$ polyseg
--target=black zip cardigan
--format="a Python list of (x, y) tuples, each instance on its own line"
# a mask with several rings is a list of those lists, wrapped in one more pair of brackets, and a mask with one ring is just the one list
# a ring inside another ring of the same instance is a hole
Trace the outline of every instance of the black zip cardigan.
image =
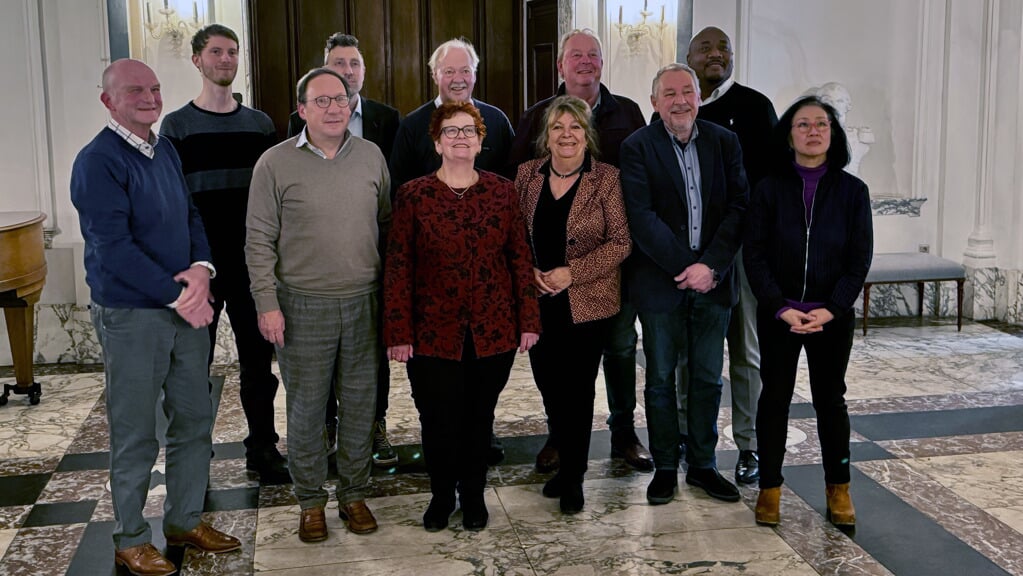
[(774, 316), (786, 305), (785, 299), (806, 302), (821, 302), (837, 318), (851, 310), (868, 273), (873, 253), (872, 215), (868, 188), (864, 182), (842, 170), (829, 168), (817, 185), (808, 222), (803, 199), (803, 181), (792, 165), (765, 178), (756, 187), (746, 218), (743, 246), (743, 261), (751, 288), (758, 301), (759, 314)]

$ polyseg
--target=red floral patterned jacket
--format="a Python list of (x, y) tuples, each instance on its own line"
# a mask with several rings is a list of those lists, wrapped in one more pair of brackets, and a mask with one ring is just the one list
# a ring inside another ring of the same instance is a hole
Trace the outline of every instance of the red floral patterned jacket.
[(433, 174), (405, 183), (397, 192), (386, 253), (384, 283), (384, 342), (386, 346), (413, 344), (413, 354), (460, 361), (466, 329), (471, 329), (477, 354), (484, 357), (512, 350), (518, 346), (522, 332), (540, 333), (539, 307), (532, 281), (532, 261), (516, 191), (511, 181), (481, 170), (479, 180), (460, 199)]

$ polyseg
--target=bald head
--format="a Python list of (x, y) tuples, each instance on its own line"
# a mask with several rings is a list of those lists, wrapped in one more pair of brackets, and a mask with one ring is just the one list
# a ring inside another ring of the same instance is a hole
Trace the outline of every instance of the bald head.
[(733, 58), (733, 52), (730, 39), (721, 29), (714, 27), (707, 27), (696, 34), (690, 42), (687, 57), (687, 63), (696, 73), (700, 81), (701, 94), (706, 99), (714, 89), (731, 77), (734, 67)]
[(162, 100), (159, 81), (154, 71), (142, 61), (128, 59), (120, 59), (109, 65), (104, 71), (102, 77), (103, 91), (100, 98), (105, 107), (110, 111), (111, 118), (141, 138), (148, 139), (151, 127), (159, 118), (162, 111)]

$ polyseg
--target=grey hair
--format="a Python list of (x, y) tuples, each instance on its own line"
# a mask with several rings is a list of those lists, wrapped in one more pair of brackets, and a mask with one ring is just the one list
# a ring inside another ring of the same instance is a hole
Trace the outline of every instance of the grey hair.
[(699, 80), (695, 71), (685, 63), (675, 62), (664, 66), (658, 70), (653, 79), (651, 90), (651, 96), (657, 97), (658, 88), (662, 75), (669, 72), (683, 71), (688, 73), (692, 77), (693, 83), (697, 90), (699, 96)]

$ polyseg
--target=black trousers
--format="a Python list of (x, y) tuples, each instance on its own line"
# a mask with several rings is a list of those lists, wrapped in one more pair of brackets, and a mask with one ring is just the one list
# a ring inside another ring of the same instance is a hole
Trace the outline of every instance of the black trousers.
[(250, 432), (244, 442), (248, 453), (276, 443), (279, 439), (274, 426), (274, 401), (279, 385), (278, 378), (270, 371), (274, 350), (273, 345), (264, 339), (258, 328), (258, 315), (251, 295), (248, 271), (244, 261), (244, 253), (240, 250), (222, 250), (215, 252), (217, 275), (211, 280), (211, 291), (215, 299), (213, 303), (214, 317), (208, 327), (211, 343), (208, 364), (213, 362), (219, 318), (225, 306), (235, 338), (240, 368), (240, 399)]
[(595, 385), (607, 329), (607, 322), (603, 320), (573, 324), (566, 291), (553, 298), (544, 297), (540, 301), (541, 319), (543, 332), (538, 342), (530, 351), (532, 373), (543, 400), (550, 432), (549, 442), (559, 450), (560, 474), (569, 482), (581, 482), (587, 466), (594, 407)]
[(482, 500), (487, 478), (487, 456), (497, 399), (507, 383), (514, 358), (515, 350), (482, 358), (476, 356), (471, 334), (467, 332), (462, 359), (458, 361), (418, 355), (408, 360), (407, 369), (413, 398), (420, 416), (423, 451), (434, 497), (453, 504), (456, 489), (463, 503), (469, 499)]
[(758, 405), (756, 428), (760, 469), (760, 488), (780, 487), (784, 480), (781, 471), (785, 450), (789, 409), (794, 389), (800, 351), (805, 348), (813, 403), (816, 414), (818, 431), (826, 482), (830, 484), (848, 483), (850, 478), (850, 422), (844, 396), (846, 389), (845, 376), (852, 346), (855, 316), (851, 310), (825, 324), (822, 332), (808, 335), (790, 333), (788, 324), (773, 317), (774, 311), (758, 310), (757, 324), (761, 351), (761, 375), (763, 387)]

